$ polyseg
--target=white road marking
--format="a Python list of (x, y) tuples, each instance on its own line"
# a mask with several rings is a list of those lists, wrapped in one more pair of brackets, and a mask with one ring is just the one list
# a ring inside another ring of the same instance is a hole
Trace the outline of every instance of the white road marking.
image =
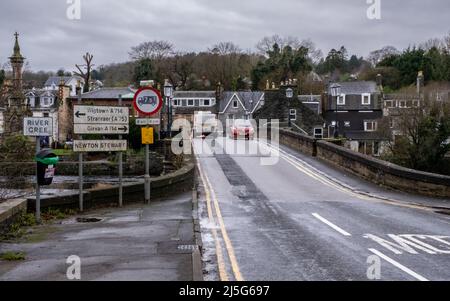
[(327, 220), (318, 214), (316, 213), (312, 213), (313, 216), (327, 225), (335, 230), (341, 234), (345, 236), (350, 236), (352, 235), (341, 228)]
[(375, 249), (370, 249), (368, 250), (386, 261), (390, 263), (401, 270), (420, 281), (429, 281), (428, 279), (422, 276), (417, 273), (406, 267), (394, 260)]

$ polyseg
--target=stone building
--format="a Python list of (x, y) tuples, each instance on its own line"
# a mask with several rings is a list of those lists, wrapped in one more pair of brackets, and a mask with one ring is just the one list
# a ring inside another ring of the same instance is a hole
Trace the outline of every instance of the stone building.
[(264, 102), (264, 95), (265, 95), (263, 91), (240, 91), (234, 92), (230, 91), (226, 91), (221, 94), (220, 105), (218, 115), (219, 120), (221, 121), (224, 127), (227, 125), (227, 120), (231, 121), (238, 119), (253, 119), (253, 115), (257, 110), (261, 108)]

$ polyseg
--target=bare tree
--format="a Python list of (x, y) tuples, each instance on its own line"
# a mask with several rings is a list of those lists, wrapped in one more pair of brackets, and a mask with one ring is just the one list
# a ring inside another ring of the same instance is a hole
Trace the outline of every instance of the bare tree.
[(400, 50), (399, 52), (395, 47), (391, 46), (386, 46), (382, 48), (371, 52), (368, 57), (367, 60), (374, 66), (375, 66), (379, 63), (385, 58), (389, 56), (394, 55), (400, 54)]
[(241, 48), (232, 42), (221, 42), (217, 44), (216, 44), (208, 50), (210, 52), (214, 54), (223, 55), (235, 54), (239, 54), (243, 52), (242, 51)]
[(265, 37), (257, 43), (256, 48), (260, 54), (265, 55), (273, 48), (274, 44), (277, 44), (281, 50), (287, 46), (290, 46), (291, 48), (296, 50), (303, 46), (305, 44), (309, 44), (313, 43), (309, 40), (300, 41), (298, 38), (290, 36), (284, 37), (282, 37), (278, 35), (274, 35), (269, 37)]
[[(186, 85), (190, 75), (193, 73), (193, 67), (195, 59), (195, 53), (188, 53), (186, 54), (182, 53), (178, 53), (173, 56), (172, 62), (172, 71), (169, 75), (170, 80), (174, 84), (178, 82), (178, 86), (184, 89), (186, 88)], [(177, 77), (176, 81), (173, 77), (172, 74)]]
[(312, 62), (316, 64), (317, 63), (323, 58), (323, 54), (321, 50), (317, 48), (313, 41), (310, 39), (306, 39), (301, 41), (299, 46), (302, 47), (307, 48), (308, 50), (308, 55)]
[(271, 50), (272, 50), (274, 44), (278, 44), (281, 48), (284, 43), (284, 39), (278, 35), (274, 35), (269, 37), (265, 37), (259, 41), (256, 45), (256, 49), (258, 50), (260, 54), (265, 55)]
[(433, 48), (442, 49), (445, 47), (444, 43), (444, 39), (432, 38), (423, 43), (420, 44), (419, 47), (427, 51)]
[(131, 59), (135, 60), (148, 59), (160, 60), (172, 54), (174, 49), (173, 44), (167, 41), (161, 40), (156, 40), (152, 41), (144, 42), (134, 47), (132, 47), (129, 53)]
[(84, 79), (84, 88), (83, 93), (89, 92), (90, 88), (91, 71), (92, 71), (94, 64), (92, 64), (93, 56), (92, 54), (86, 53), (83, 57), (85, 64), (81, 65), (75, 65), (79, 72), (74, 72), (75, 75), (79, 76)]
[(445, 48), (449, 53), (450, 51), (450, 31), (443, 39), (443, 43)]

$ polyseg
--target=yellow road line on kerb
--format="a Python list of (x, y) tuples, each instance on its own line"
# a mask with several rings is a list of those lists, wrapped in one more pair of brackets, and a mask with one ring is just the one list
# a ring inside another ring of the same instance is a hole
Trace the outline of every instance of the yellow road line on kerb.
[(225, 226), (216, 194), (214, 190), (208, 177), (206, 172), (202, 170), (200, 163), (197, 163), (198, 167), (201, 175), (202, 175), (202, 181), (206, 178), (207, 188), (205, 185), (205, 189), (208, 189), (213, 199), (214, 207), (219, 225), (221, 230), (222, 237), (225, 243), (225, 245), (229, 258), (231, 265), (232, 270), (236, 281), (245, 281), (240, 271), (239, 265), (238, 265), (233, 246), (226, 230)]
[(291, 157), (296, 158), (279, 148), (276, 148), (268, 143), (264, 143), (265, 145), (274, 150), (279, 152), (281, 157), (286, 161), (292, 165), (298, 170), (330, 187), (340, 191), (351, 196), (364, 200), (375, 202), (379, 202), (400, 207), (417, 209), (426, 210), (430, 211), (431, 209), (419, 205), (409, 204), (405, 204), (397, 200), (391, 199), (389, 200), (377, 197), (378, 196), (369, 196), (355, 192), (350, 189), (346, 187), (343, 187), (310, 168), (302, 164), (291, 158)]
[(223, 239), (224, 239), (227, 250), (231, 264), (232, 268), (236, 281), (244, 281), (240, 271), (231, 241), (226, 230), (221, 212), (217, 197), (213, 188), (206, 173), (205, 172), (205, 176), (207, 183), (208, 183), (212, 193), (213, 197), (216, 214), (217, 215), (221, 230)]
[[(217, 262), (218, 263), (219, 275), (221, 281), (229, 281), (229, 277), (228, 277), (222, 251), (222, 247), (218, 237), (216, 229), (211, 229), (212, 234), (215, 242)], [(208, 217), (211, 224), (215, 225), (216, 223), (212, 212), (210, 192), (207, 186), (200, 164), (197, 164), (200, 174), (201, 179), (205, 190), (206, 201), (207, 205)]]

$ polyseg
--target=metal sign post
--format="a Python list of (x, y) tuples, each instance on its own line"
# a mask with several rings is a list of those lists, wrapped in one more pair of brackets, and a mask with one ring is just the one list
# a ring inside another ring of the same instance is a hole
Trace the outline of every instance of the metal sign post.
[[(41, 214), (40, 210), (41, 206), (40, 193), (40, 187), (38, 179), (38, 168), (36, 163), (36, 194), (35, 207), (36, 212), (35, 213), (36, 221), (39, 225), (41, 222)], [(40, 137), (36, 137), (36, 154), (40, 152)]]
[[(129, 107), (122, 107), (122, 97), (120, 94), (118, 101), (119, 106), (95, 106), (81, 105), (81, 95), (80, 93), (78, 104), (74, 106), (74, 133), (79, 134), (80, 139), (74, 141), (73, 152), (80, 152), (80, 167), (79, 171), (80, 179), (80, 211), (83, 211), (83, 204), (82, 187), (83, 183), (82, 156), (82, 152), (119, 152), (119, 206), (122, 207), (123, 203), (123, 151), (127, 151), (127, 141), (122, 139), (122, 134), (129, 134)], [(83, 140), (81, 134), (102, 134), (104, 135), (119, 134), (119, 140)]]
[[(119, 207), (122, 207), (123, 205), (123, 152), (119, 152), (119, 156), (118, 160), (119, 166)], [(122, 95), (119, 95), (118, 104), (120, 106), (122, 106)], [(119, 135), (119, 140), (123, 139), (122, 138), (122, 135)]]
[[(41, 151), (40, 142), (40, 137), (48, 137), (53, 135), (53, 119), (48, 117), (26, 117), (23, 122), (24, 136), (35, 137), (36, 139), (36, 155)], [(36, 210), (35, 214), (37, 223), (41, 223), (41, 211), (40, 213), (41, 205), (40, 186), (38, 178), (38, 168), (36, 164), (36, 197), (35, 204)]]
[[(83, 188), (83, 154), (81, 151), (79, 154), (79, 206), (80, 212), (83, 212), (84, 210)], [(81, 88), (78, 88), (78, 104), (81, 105), (82, 103)], [(79, 135), (79, 139), (81, 140), (83, 139), (82, 135)]]
[[(149, 87), (145, 87), (138, 90), (135, 94), (133, 102), (134, 107), (139, 114), (146, 116), (151, 116), (157, 114), (161, 109), (163, 104), (163, 100), (161, 95), (159, 91), (153, 88)], [(145, 197), (145, 201), (148, 205), (150, 203), (151, 189), (151, 184), (149, 166), (150, 166), (149, 151), (149, 145), (152, 144), (154, 139), (153, 134), (153, 128), (148, 127), (151, 124), (159, 123), (160, 122), (150, 119), (142, 119), (136, 122), (136, 124), (147, 126), (141, 128), (142, 134), (142, 142), (145, 146), (145, 180), (144, 187), (145, 192), (144, 197)]]
[(146, 204), (150, 204), (151, 196), (151, 184), (149, 168), (149, 146), (147, 143), (145, 151), (146, 152), (145, 169), (145, 177), (144, 175), (145, 181), (145, 202)]
[(151, 192), (150, 167), (149, 169), (150, 162), (149, 157), (149, 145), (154, 143), (154, 129), (148, 126), (141, 128), (142, 144), (146, 145), (145, 146), (145, 177), (144, 175), (145, 183), (145, 200), (146, 204), (150, 204)]

